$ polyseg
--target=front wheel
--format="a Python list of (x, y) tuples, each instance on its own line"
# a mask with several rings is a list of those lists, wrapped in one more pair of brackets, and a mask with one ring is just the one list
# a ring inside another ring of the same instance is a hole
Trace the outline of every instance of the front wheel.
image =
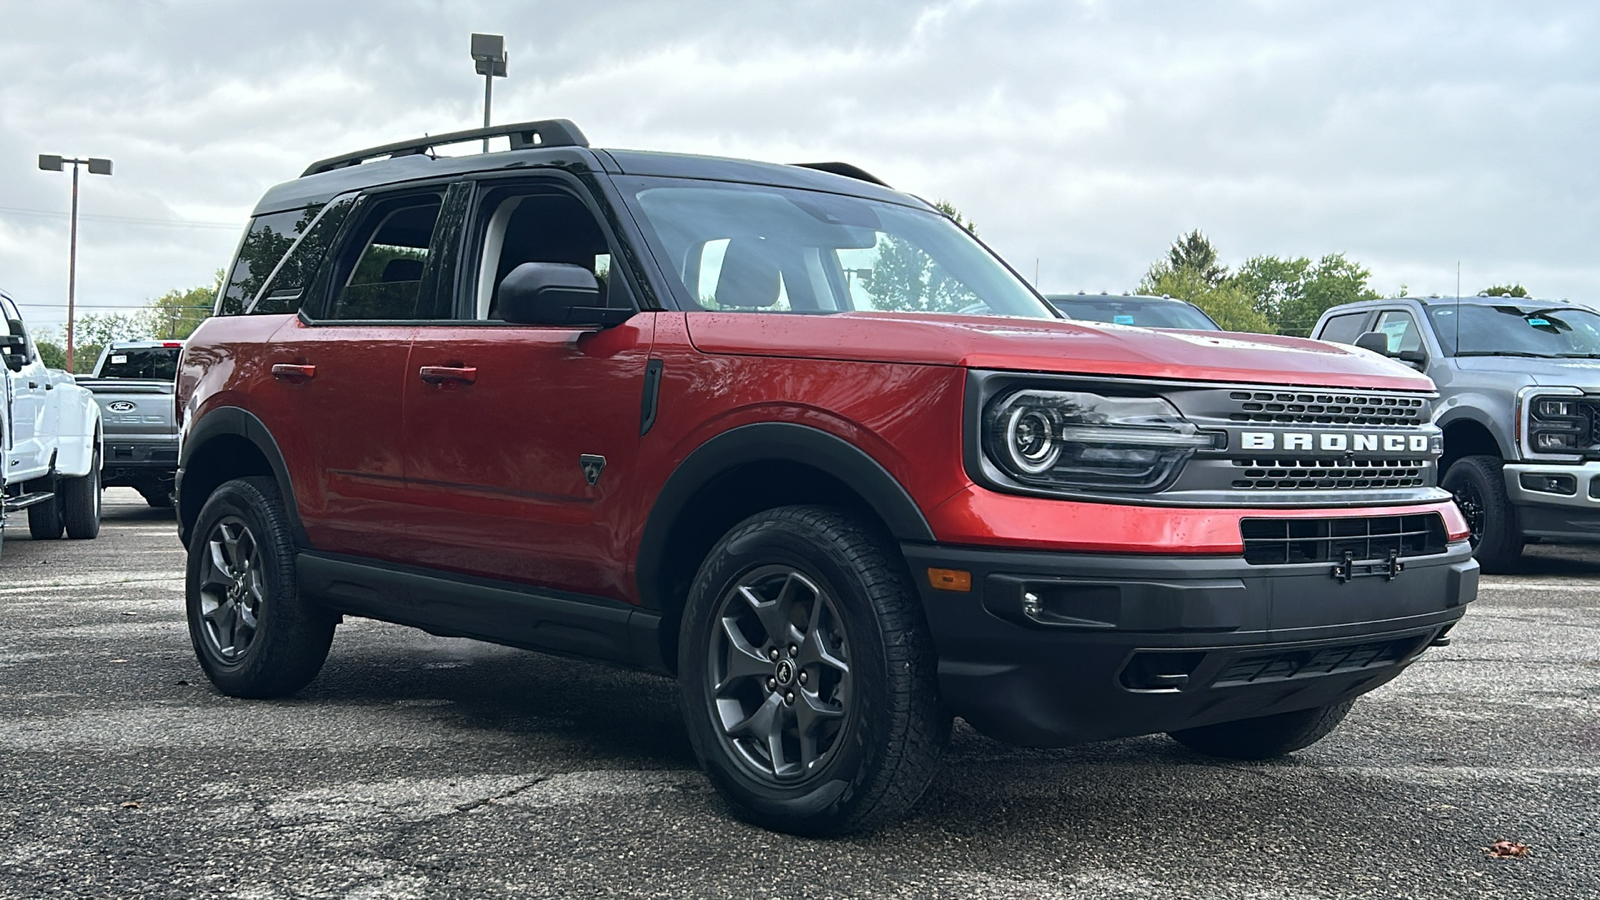
[(227, 481), (208, 497), (197, 519), (189, 549), (186, 579), (186, 611), (192, 644), (202, 669), (220, 691), (231, 696), (261, 698), (284, 696), (299, 690), (317, 675), (329, 651), (336, 621), (333, 614), (298, 595), (293, 546), (287, 514), (277, 485), (271, 478), (253, 477)]
[(692, 584), (680, 631), (679, 684), (689, 738), (712, 781), (739, 816), (773, 830), (820, 836), (863, 831), (903, 816), (927, 787), (949, 734), (950, 720), (937, 699), (935, 654), (911, 584), (892, 545), (845, 512), (821, 507), (795, 506), (762, 512), (736, 525), (711, 551)]
[(1309, 709), (1170, 732), (1170, 737), (1193, 750), (1211, 756), (1243, 760), (1262, 760), (1281, 756), (1309, 746), (1331, 733), (1343, 719), (1354, 703), (1354, 699)]
[(1505, 487), (1502, 459), (1489, 455), (1475, 455), (1461, 458), (1452, 464), (1441, 481), (1441, 486), (1451, 493), (1469, 527), (1474, 555), (1485, 573), (1500, 573), (1513, 571), (1519, 562), (1524, 544), (1516, 509), (1511, 503)]

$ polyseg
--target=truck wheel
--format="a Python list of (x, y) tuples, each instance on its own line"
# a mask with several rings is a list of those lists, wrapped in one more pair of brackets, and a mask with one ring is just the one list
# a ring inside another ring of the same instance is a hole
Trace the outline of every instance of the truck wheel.
[(53, 499), (27, 507), (30, 536), (36, 540), (55, 540), (62, 536), (64, 525), (62, 518), (62, 506), (56, 477), (51, 476), (36, 480), (29, 485), (31, 491), (49, 491), (55, 493)]
[(1277, 757), (1307, 747), (1331, 733), (1343, 719), (1355, 702), (1351, 699), (1321, 707), (1170, 732), (1170, 737), (1193, 750), (1211, 756), (1243, 760), (1261, 760)]
[(174, 506), (171, 485), (157, 485), (139, 486), (137, 489), (143, 498), (150, 507), (158, 509), (169, 509)]
[(1485, 573), (1514, 571), (1517, 566), (1524, 544), (1515, 507), (1510, 503), (1505, 487), (1502, 460), (1491, 455), (1475, 455), (1462, 458), (1453, 463), (1442, 479), (1441, 486), (1452, 494), (1471, 531), (1470, 539), (1476, 558)]
[(329, 652), (336, 621), (335, 615), (300, 596), (297, 590), (293, 543), (279, 488), (271, 478), (253, 477), (227, 481), (208, 497), (199, 515), (189, 548), (186, 581), (186, 609), (191, 640), (202, 669), (221, 693), (239, 697), (263, 698), (290, 695), (314, 679)]
[(933, 776), (952, 724), (937, 696), (935, 653), (911, 583), (893, 546), (843, 511), (796, 505), (759, 513), (738, 524), (711, 550), (692, 584), (680, 628), (679, 683), (688, 736), (711, 780), (737, 814), (761, 827), (820, 837), (862, 831), (901, 817), (914, 804)]
[(94, 539), (100, 530), (101, 507), (100, 459), (97, 450), (91, 470), (86, 476), (61, 480), (59, 494), (66, 535), (72, 539)]

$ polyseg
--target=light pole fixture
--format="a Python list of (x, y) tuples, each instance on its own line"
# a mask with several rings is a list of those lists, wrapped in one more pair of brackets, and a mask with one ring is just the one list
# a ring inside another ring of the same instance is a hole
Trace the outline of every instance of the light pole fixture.
[(40, 154), (38, 158), (39, 169), (46, 171), (62, 171), (67, 163), (72, 165), (72, 189), (70, 227), (68, 310), (66, 332), (66, 368), (70, 374), (73, 370), (74, 344), (75, 259), (76, 249), (79, 165), (86, 166), (90, 174), (111, 176), (112, 172), (112, 160), (104, 158), (90, 158), (86, 159), (66, 158), (60, 155)]
[[(494, 77), (505, 77), (507, 73), (507, 56), (502, 35), (472, 33), (471, 38), (471, 55), (475, 62), (477, 74), (485, 76), (484, 127), (488, 128), (491, 123), (492, 82)], [(489, 140), (486, 136), (483, 141), (483, 152), (489, 152)]]

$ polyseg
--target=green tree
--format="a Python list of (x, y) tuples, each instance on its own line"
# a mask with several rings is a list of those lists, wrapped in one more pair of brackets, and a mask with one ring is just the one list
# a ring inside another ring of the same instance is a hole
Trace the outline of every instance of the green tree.
[(164, 339), (185, 339), (213, 312), (217, 290), (225, 274), (219, 269), (213, 285), (171, 290), (147, 304), (146, 311), (150, 318), (148, 329), (154, 337)]
[(1498, 297), (1526, 298), (1530, 296), (1526, 288), (1519, 284), (1495, 285), (1480, 291), (1480, 295)]
[[(1166, 271), (1177, 272), (1190, 271), (1204, 284), (1211, 287), (1219, 287), (1227, 278), (1227, 268), (1220, 264), (1217, 251), (1210, 241), (1198, 228), (1176, 240), (1169, 250), (1165, 266)], [(1161, 264), (1152, 267), (1151, 274), (1159, 275), (1157, 269)]]
[[(881, 235), (871, 269), (862, 276), (862, 284), (873, 297), (873, 305), (878, 310), (952, 312), (981, 302), (978, 297), (940, 267), (919, 246), (893, 235)], [(933, 206), (975, 236), (977, 228), (949, 202), (941, 200)]]
[(1251, 297), (1228, 279), (1214, 285), (1208, 282), (1202, 272), (1188, 267), (1173, 268), (1158, 263), (1139, 285), (1138, 294), (1163, 295), (1188, 300), (1203, 310), (1224, 329), (1230, 331), (1265, 333), (1273, 333), (1273, 322), (1254, 308)]
[[(221, 283), (223, 274), (220, 270), (214, 285), (172, 290), (148, 302), (146, 306), (123, 313), (90, 314), (75, 319), (73, 371), (79, 374), (91, 372), (104, 346), (115, 341), (185, 339), (212, 313), (217, 287)], [(46, 330), (34, 336), (42, 359), (48, 367), (66, 369), (65, 334)]]
[(1324, 309), (1344, 303), (1373, 299), (1381, 296), (1370, 286), (1370, 271), (1348, 259), (1341, 253), (1327, 254), (1314, 263), (1306, 256), (1287, 260), (1272, 256), (1256, 256), (1247, 261), (1230, 280), (1251, 297), (1254, 308), (1270, 319), (1278, 334), (1307, 336)]

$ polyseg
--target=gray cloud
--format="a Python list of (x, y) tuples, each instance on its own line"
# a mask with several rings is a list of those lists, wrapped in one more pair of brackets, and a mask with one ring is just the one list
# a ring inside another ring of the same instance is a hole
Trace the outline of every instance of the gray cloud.
[(1232, 265), (1258, 253), (1313, 256), (1343, 251), (1372, 269), (1379, 289), (1452, 292), (1459, 260), (1465, 289), (1519, 279), (1543, 295), (1600, 300), (1600, 266), (1591, 250), (1600, 234), (1594, 152), (1600, 108), (1599, 15), (1589, 4), (1306, 2), (887, 2), (343, 3), (0, 3), (0, 284), (26, 303), (65, 301), (65, 219), (6, 210), (65, 210), (66, 178), (34, 170), (38, 151), (114, 156), (118, 174), (84, 182), (79, 301), (133, 306), (168, 289), (204, 283), (234, 249), (238, 227), (167, 227), (109, 217), (240, 224), (263, 189), (322, 156), (405, 137), (474, 126), (482, 93), (465, 50), (469, 31), (504, 31), (512, 76), (496, 84), (497, 121), (565, 115), (578, 121), (596, 144), (747, 156), (768, 160), (848, 159), (914, 193), (955, 202), (995, 248), (1047, 289), (1127, 290), (1180, 232), (1204, 228)]

